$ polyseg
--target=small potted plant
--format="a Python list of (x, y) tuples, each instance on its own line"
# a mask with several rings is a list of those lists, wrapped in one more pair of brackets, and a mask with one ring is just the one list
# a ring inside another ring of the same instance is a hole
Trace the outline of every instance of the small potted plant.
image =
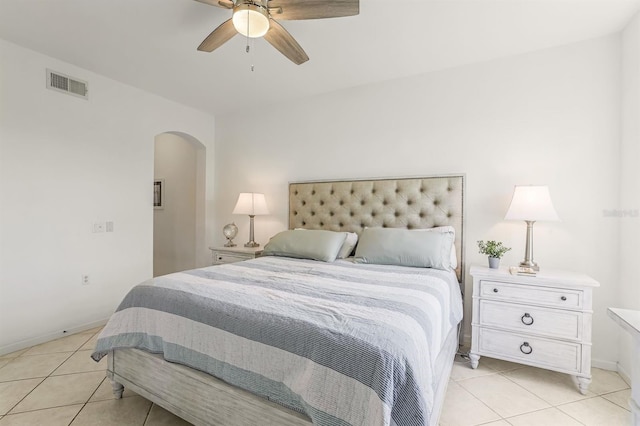
[(508, 251), (512, 249), (504, 246), (503, 246), (502, 242), (498, 242), (491, 240), (487, 241), (486, 243), (482, 240), (478, 241), (479, 253), (487, 255), (489, 263), (489, 267), (495, 269), (499, 268), (500, 258)]

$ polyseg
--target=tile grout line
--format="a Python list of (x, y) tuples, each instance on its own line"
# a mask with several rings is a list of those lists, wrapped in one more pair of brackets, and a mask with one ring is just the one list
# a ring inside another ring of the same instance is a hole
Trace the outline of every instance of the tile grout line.
[[(588, 397), (574, 401), (568, 402), (561, 404), (554, 404), (533, 393), (505, 375), (503, 375), (506, 379), (526, 390), (538, 398), (551, 406), (550, 408), (555, 408), (570, 418), (574, 420), (579, 424), (584, 425), (583, 423), (569, 414), (559, 408), (562, 405), (571, 404), (577, 402), (587, 400), (592, 398)], [(544, 408), (546, 409), (535, 410), (529, 413), (531, 413), (544, 410), (549, 408)], [(598, 398), (598, 395), (593, 396)], [(530, 414), (528, 413), (521, 413), (524, 414)], [(514, 415), (510, 417), (515, 417)]]
[[(37, 385), (22, 398), (7, 411), (3, 416), (3, 417), (9, 415), (14, 408), (18, 405), (39, 386), (42, 384), (47, 377), (43, 377), (41, 378), (35, 378), (38, 379), (42, 379)], [(22, 379), (25, 380), (32, 380), (30, 379)], [(8, 382), (2, 382), (5, 383), (10, 383)]]
[[(503, 373), (510, 371), (514, 371), (526, 367), (526, 366), (515, 368), (508, 370), (498, 371), (488, 366), (486, 367), (494, 372), (484, 375), (478, 376), (461, 379), (456, 382), (483, 377), (486, 377), (492, 375), (497, 375), (501, 376), (520, 387), (534, 396), (553, 407), (553, 405), (547, 401), (542, 399), (532, 392), (511, 380), (506, 376)], [(461, 387), (467, 392), (485, 406), (491, 411), (495, 413), (500, 419), (498, 420), (503, 420), (510, 424), (507, 417), (503, 417), (502, 415), (498, 413), (468, 390), (462, 386)], [(549, 407), (538, 410), (535, 410), (528, 412), (521, 413), (514, 416), (510, 416), (509, 418), (542, 410), (550, 408)], [(476, 424), (473, 426), (479, 426), (490, 422), (484, 422), (486, 423)], [(470, 361), (460, 364), (469, 364), (470, 368)]]
[[(616, 391), (609, 392), (601, 395), (598, 396), (600, 396), (604, 399), (626, 410), (627, 411), (631, 412), (630, 408), (627, 404), (627, 407), (625, 407), (617, 403), (606, 398), (603, 397), (606, 395), (610, 395), (614, 393), (630, 390), (630, 388), (626, 389), (624, 389)], [(629, 403), (629, 401), (626, 402)]]
[[(68, 426), (72, 426), (71, 425), (84, 409), (91, 399), (96, 393), (106, 378), (106, 375), (99, 383), (96, 388), (87, 399), (83, 404), (82, 406), (74, 416), (69, 423)], [(81, 345), (80, 346), (74, 353), (74, 354), (81, 350), (81, 348), (95, 336), (98, 332), (94, 334)], [(73, 374), (78, 374), (76, 373), (70, 373)]]
[(142, 424), (142, 426), (145, 426), (147, 422), (150, 415), (150, 413), (152, 409), (155, 404), (152, 402), (148, 410), (144, 420)]
[[(14, 405), (11, 408), (5, 415), (9, 415), (13, 409), (14, 409), (26, 398), (40, 386), (47, 378), (51, 377), (51, 372), (50, 374), (42, 378), (42, 380), (30, 391), (19, 401)], [(60, 365), (54, 369), (54, 371), (67, 361), (73, 354), (72, 352), (66, 359), (62, 361)], [(22, 380), (30, 380), (30, 378), (26, 378), (24, 379), (19, 379)], [(38, 411), (36, 410), (28, 410), (24, 412), (34, 411)], [(15, 414), (19, 414), (17, 413), (12, 413)]]
[[(454, 380), (455, 383), (459, 386), (473, 398), (479, 402), (483, 405), (488, 409), (499, 417), (499, 419), (479, 424), (475, 424), (472, 426), (478, 426), (482, 424), (490, 423), (494, 421), (505, 420), (506, 422), (506, 419), (501, 415), (494, 410), (483, 401), (481, 400), (475, 395), (468, 390), (463, 386), (457, 383), (459, 382)], [(471, 377), (466, 379), (462, 379), (459, 381), (462, 381), (474, 378), (475, 377)], [(486, 377), (486, 375), (484, 376), (476, 376), (479, 377)]]
[[(59, 377), (64, 375), (52, 376), (53, 373), (65, 363), (89, 341), (99, 332), (93, 334), (86, 340), (74, 351), (50, 352), (52, 353), (29, 355), (25, 355), (28, 350), (34, 347), (28, 348), (23, 353), (12, 359), (12, 361), (18, 358), (40, 355), (48, 355), (60, 353), (70, 353), (70, 355), (66, 358), (50, 373), (46, 376), (30, 391), (14, 405), (1, 417), (3, 418), (10, 415), (15, 415), (24, 413), (33, 412), (54, 408), (59, 408), (67, 406), (78, 405), (80, 404), (72, 404), (29, 410), (18, 413), (11, 414), (11, 411), (33, 392), (47, 379), (51, 377)], [(73, 421), (82, 410), (87, 403), (85, 402), (72, 421)], [(14, 380), (14, 381), (25, 380), (30, 380), (35, 378), (27, 378), (23, 379)], [(90, 399), (97, 390), (96, 388), (87, 401)], [(1, 368), (0, 369), (10, 364), (11, 361)], [(70, 373), (74, 375), (79, 373)], [(61, 338), (69, 337), (70, 336), (65, 336)]]

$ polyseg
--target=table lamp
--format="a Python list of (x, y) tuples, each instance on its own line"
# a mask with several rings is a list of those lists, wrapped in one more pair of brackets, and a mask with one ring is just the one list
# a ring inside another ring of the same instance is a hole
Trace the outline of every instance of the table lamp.
[(517, 185), (514, 189), (512, 200), (508, 210), (505, 216), (505, 220), (524, 220), (527, 226), (525, 258), (520, 264), (521, 267), (531, 268), (537, 272), (539, 267), (533, 260), (533, 226), (536, 221), (558, 221), (559, 219), (552, 203), (549, 191), (548, 186), (544, 185)]
[(232, 214), (247, 214), (250, 218), (250, 232), (249, 239), (250, 241), (243, 245), (246, 247), (258, 247), (261, 245), (254, 241), (254, 219), (255, 215), (264, 215), (269, 214), (264, 194), (260, 193), (240, 193), (235, 207)]

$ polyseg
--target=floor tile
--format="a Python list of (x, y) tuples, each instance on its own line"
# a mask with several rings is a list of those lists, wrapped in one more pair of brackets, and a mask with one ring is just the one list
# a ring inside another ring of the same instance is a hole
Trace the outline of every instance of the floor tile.
[(4, 359), (13, 358), (17, 357), (21, 355), (29, 349), (30, 348), (27, 348), (20, 350), (0, 356), (0, 359)]
[(592, 398), (559, 406), (557, 408), (585, 425), (590, 426), (618, 426), (626, 426), (631, 424), (631, 413), (615, 404), (600, 397)]
[(25, 355), (13, 359), (6, 365), (0, 368), (0, 382), (41, 377), (46, 377), (73, 354), (69, 352), (67, 353), (60, 353), (44, 355), (25, 356)]
[(602, 395), (603, 398), (625, 409), (630, 411), (630, 407), (631, 389), (626, 389), (624, 390)]
[(102, 330), (104, 327), (104, 325), (96, 327), (95, 327), (84, 332), (82, 333), (92, 333), (95, 335), (99, 334)]
[(454, 362), (450, 378), (455, 381), (461, 380), (493, 374), (496, 374), (496, 371), (489, 368), (483, 363), (481, 362), (476, 369), (472, 369), (469, 361), (458, 361), (458, 358), (456, 358), (456, 362)]
[(505, 420), (500, 420), (496, 421), (487, 423), (483, 423), (480, 425), (478, 426), (512, 426)]
[(527, 367), (525, 365), (511, 362), (492, 358), (486, 357), (481, 357), (480, 362), (481, 363), (493, 370), (501, 372), (509, 371), (523, 368)]
[(1, 368), (5, 365), (9, 363), (12, 359), (11, 358), (8, 358), (4, 359), (0, 359), (0, 368)]
[(77, 351), (51, 374), (54, 376), (65, 374), (84, 372), (101, 371), (106, 371), (107, 363), (107, 357), (103, 357), (100, 362), (95, 362), (90, 356), (93, 351), (87, 350), (83, 351)]
[(4, 415), (27, 395), (39, 384), (43, 381), (42, 377), (37, 379), (31, 379), (15, 381), (0, 383), (0, 415)]
[[(107, 400), (111, 400), (115, 399), (113, 393), (112, 387), (110, 379), (105, 378), (96, 391), (92, 396), (89, 402), (93, 402)], [(123, 398), (135, 396), (139, 396), (134, 392), (125, 387), (123, 394)]]
[(137, 396), (136, 397), (126, 398), (115, 400), (92, 402), (86, 404), (70, 426), (93, 426), (97, 424), (101, 426), (143, 426), (145, 420), (151, 406), (151, 402), (141, 397)]
[(95, 333), (85, 344), (82, 345), (81, 350), (90, 350), (92, 353), (95, 348), (99, 333)]
[(591, 371), (592, 377), (592, 381), (589, 387), (589, 390), (594, 393), (599, 395), (613, 392), (629, 388), (629, 385), (615, 372), (592, 367)]
[(61, 376), (49, 377), (45, 380), (15, 407), (9, 414), (27, 411), (82, 403), (86, 402), (98, 387), (104, 376), (104, 372), (93, 372), (89, 373), (81, 373)]
[(493, 410), (503, 417), (509, 417), (550, 407), (550, 405), (530, 392), (504, 377), (498, 374), (491, 375), (463, 380), (457, 383), (483, 402)]
[(500, 416), (471, 394), (454, 381), (450, 381), (447, 390), (439, 424), (442, 426), (452, 426), (475, 425), (500, 419)]
[(191, 424), (173, 414), (159, 406), (154, 403), (145, 423), (144, 422), (144, 426), (190, 426)]
[(576, 401), (592, 397), (597, 395), (590, 392), (583, 396), (579, 391), (574, 381), (570, 375), (533, 367), (526, 367), (521, 369), (505, 372), (504, 376), (521, 386), (552, 405), (557, 405)]
[(507, 420), (512, 426), (528, 426), (551, 425), (574, 426), (581, 426), (581, 423), (554, 407), (546, 409), (513, 417), (509, 417)]
[(8, 415), (0, 419), (0, 426), (32, 426), (36, 425), (57, 426), (67, 426), (73, 419), (83, 406), (82, 404), (32, 411), (23, 413)]
[(80, 333), (64, 337), (45, 343), (33, 347), (27, 350), (23, 355), (27, 355), (46, 354), (62, 352), (76, 351), (92, 337), (94, 333), (88, 333)]

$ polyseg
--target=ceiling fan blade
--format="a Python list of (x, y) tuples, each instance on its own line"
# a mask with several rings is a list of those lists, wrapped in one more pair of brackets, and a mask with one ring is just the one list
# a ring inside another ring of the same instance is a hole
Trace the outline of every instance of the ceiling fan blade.
[(234, 7), (234, 3), (232, 1), (228, 0), (195, 0), (197, 1), (206, 4), (218, 7), (226, 8), (227, 9), (231, 9)]
[(202, 51), (211, 52), (216, 49), (236, 35), (237, 31), (233, 25), (232, 19), (229, 19), (219, 26), (208, 35), (203, 41), (200, 45), (197, 50)]
[(296, 64), (299, 65), (309, 60), (309, 58), (305, 52), (293, 37), (277, 22), (271, 19), (270, 23), (270, 27), (268, 31), (264, 36), (265, 41), (266, 40), (286, 57)]
[(359, 0), (270, 0), (268, 5), (272, 19), (285, 20), (295, 20), (316, 19), (340, 17), (358, 15), (359, 13)]

